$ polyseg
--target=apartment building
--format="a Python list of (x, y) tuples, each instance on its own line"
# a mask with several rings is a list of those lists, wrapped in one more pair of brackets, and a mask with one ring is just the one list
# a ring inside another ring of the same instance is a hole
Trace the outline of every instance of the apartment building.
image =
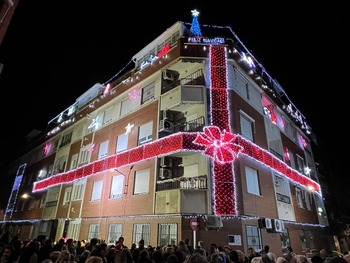
[(16, 178), (2, 224), (12, 228), (21, 238), (32, 238), (42, 233), (56, 240), (64, 236), (84, 241), (96, 237), (112, 245), (122, 235), (128, 247), (144, 238), (145, 245), (160, 246), (174, 244), (188, 237), (194, 245), (200, 239), (206, 244), (216, 243), (245, 251), (251, 246), (260, 251), (266, 243), (276, 255), (282, 255), (288, 246), (301, 253), (312, 249), (332, 248), (337, 245), (327, 231), (328, 222), (311, 145), (314, 135), (304, 116), (291, 101), (282, 87), (253, 56), (229, 27), (200, 26), (195, 11), (192, 23), (177, 22), (132, 57), (133, 67), (103, 83), (97, 83), (78, 98), (75, 103), (51, 120), (46, 130), (25, 154), (13, 162), (9, 172)]

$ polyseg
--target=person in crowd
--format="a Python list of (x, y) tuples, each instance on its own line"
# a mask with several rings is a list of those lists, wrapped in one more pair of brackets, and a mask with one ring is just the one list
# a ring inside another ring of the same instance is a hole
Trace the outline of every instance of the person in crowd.
[(299, 254), (295, 256), (296, 258), (297, 263), (309, 263), (308, 259), (305, 255), (301, 255)]
[(159, 250), (155, 250), (152, 254), (151, 258), (154, 263), (165, 263), (164, 259), (163, 258), (162, 252)]
[(339, 256), (334, 256), (336, 257), (332, 257), (330, 261), (330, 263), (347, 263), (347, 262), (344, 258)]
[(101, 243), (97, 245), (91, 250), (90, 256), (98, 256), (102, 258), (103, 262), (103, 263), (107, 263), (107, 260), (106, 255), (108, 251), (108, 245), (105, 243)]
[(49, 258), (53, 263), (56, 262), (56, 261), (58, 258), (61, 252), (62, 251), (52, 251), (50, 254)]
[(97, 246), (99, 241), (98, 240), (97, 238), (91, 238), (89, 243), (87, 244), (86, 244), (85, 248), (91, 252), (95, 246)]
[(122, 250), (125, 246), (124, 245), (124, 237), (122, 236), (120, 236), (116, 242), (115, 246), (118, 251)]
[(64, 238), (60, 238), (56, 244), (55, 243), (52, 249), (52, 251), (61, 251), (64, 244), (66, 244), (65, 241), (65, 239)]
[(186, 245), (188, 249), (190, 254), (192, 254), (194, 252), (194, 248), (190, 243), (190, 242), (189, 238), (186, 238), (185, 241), (185, 245)]
[(237, 251), (235, 250), (231, 250), (229, 253), (229, 262), (232, 263), (239, 263), (239, 255)]
[(279, 256), (281, 257), (277, 257), (276, 262), (277, 263), (288, 263), (288, 261), (284, 258), (286, 257)]
[(5, 245), (1, 251), (0, 256), (0, 263), (13, 263), (17, 262), (16, 260), (15, 251), (14, 247), (11, 245)]
[(249, 259), (244, 253), (242, 250), (236, 250), (238, 254), (239, 259), (239, 263), (249, 263)]
[(149, 252), (145, 249), (144, 249), (140, 251), (140, 253), (137, 263), (152, 263), (152, 261), (149, 255)]
[(86, 250), (82, 252), (78, 257), (78, 259), (77, 257), (79, 263), (84, 263), (90, 255), (91, 252), (88, 250)]
[(69, 250), (62, 250), (59, 255), (57, 259), (54, 263), (64, 263), (71, 262), (71, 252), (70, 254)]
[(101, 257), (97, 256), (89, 256), (85, 262), (86, 263), (103, 263), (103, 259)]
[(271, 252), (267, 252), (266, 255), (268, 258), (269, 256), (269, 260), (270, 259), (272, 263), (276, 263), (276, 255), (275, 254)]
[(260, 254), (256, 252), (255, 248), (253, 247), (249, 247), (247, 250), (247, 256), (249, 260), (249, 263), (251, 263), (252, 258), (256, 257), (260, 257)]
[(39, 263), (39, 259), (38, 254), (40, 250), (40, 242), (37, 241), (37, 240), (33, 240), (29, 242), (24, 249), (21, 255), (19, 256), (18, 263)]
[(50, 255), (53, 250), (53, 240), (50, 238), (49, 238), (45, 240), (43, 246), (42, 245), (38, 253), (39, 261), (40, 262), (44, 261), (45, 259), (49, 259), (50, 257)]
[(253, 257), (251, 260), (251, 263), (264, 263), (264, 261), (263, 261), (261, 256), (255, 256), (257, 257)]
[(188, 256), (184, 262), (185, 263), (210, 263), (207, 260), (207, 258), (201, 254), (196, 253), (192, 253), (194, 254)]

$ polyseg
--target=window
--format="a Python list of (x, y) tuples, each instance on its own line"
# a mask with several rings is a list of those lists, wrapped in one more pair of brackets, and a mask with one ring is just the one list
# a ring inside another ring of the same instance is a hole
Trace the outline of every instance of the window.
[(111, 191), (110, 198), (113, 199), (117, 198), (121, 198), (124, 191), (123, 192), (124, 182), (125, 176), (121, 175), (115, 175), (117, 176), (113, 176), (112, 181)]
[(175, 224), (159, 224), (158, 236), (159, 244), (160, 246), (171, 245), (175, 245), (178, 243), (177, 240), (177, 224), (173, 223)]
[(47, 232), (49, 228), (49, 223), (51, 222), (47, 221), (41, 221), (40, 224), (39, 229), (39, 233), (45, 233)]
[(255, 121), (250, 117), (242, 111), (240, 111), (240, 120), (241, 130), (242, 136), (249, 140), (254, 141), (254, 137), (253, 135), (255, 132)]
[(312, 210), (311, 205), (312, 197), (308, 191), (306, 189), (304, 192), (305, 197), (305, 201), (306, 207), (308, 210)]
[(236, 84), (235, 90), (237, 91), (240, 96), (246, 99), (250, 99), (249, 98), (248, 81), (242, 73), (236, 68), (234, 68), (235, 73), (234, 75), (235, 79), (234, 83)]
[(117, 139), (116, 153), (117, 153), (127, 150), (128, 146), (128, 139), (129, 133), (125, 134), (120, 134)]
[(62, 156), (57, 159), (56, 160), (54, 166), (54, 174), (60, 173), (64, 172), (65, 167), (67, 158), (67, 155), (64, 155)]
[(299, 230), (299, 235), (301, 242), (301, 247), (303, 251), (306, 250), (307, 246), (307, 242), (305, 232), (304, 230)]
[(46, 193), (42, 195), (40, 202), (40, 208), (44, 208), (45, 207), (46, 199)]
[(113, 106), (109, 107), (109, 108), (105, 110), (104, 115), (104, 122), (102, 123), (106, 124), (112, 122), (113, 118)]
[(142, 170), (136, 171), (135, 176), (135, 180), (134, 193), (135, 195), (140, 194), (144, 194), (148, 193), (149, 189), (150, 171), (150, 169), (146, 169)]
[(71, 161), (70, 170), (77, 168), (78, 160), (78, 153), (73, 155), (72, 156)]
[(300, 173), (304, 174), (304, 161), (302, 157), (298, 155), (296, 155), (297, 162), (296, 164), (296, 168)]
[(53, 173), (53, 164), (52, 164), (50, 165), (49, 166), (47, 172), (47, 177), (50, 177)]
[(91, 224), (89, 227), (88, 240), (91, 240), (93, 238), (99, 238), (100, 232), (100, 225), (98, 224)]
[(65, 190), (63, 202), (63, 205), (68, 205), (70, 201), (71, 197), (72, 187), (67, 187)]
[(60, 146), (61, 147), (62, 147), (70, 143), (72, 138), (73, 130), (70, 131), (64, 135), (63, 134), (62, 140)]
[(98, 159), (101, 159), (107, 157), (108, 153), (108, 148), (109, 142), (108, 140), (103, 142), (100, 145), (99, 150)]
[(310, 230), (306, 230), (306, 234), (305, 232), (308, 242), (309, 240), (309, 248), (311, 249), (315, 249), (314, 238), (314, 237), (311, 231)]
[(115, 242), (118, 241), (119, 237), (122, 236), (122, 224), (111, 224), (109, 225), (108, 240), (107, 244), (114, 244), (115, 246)]
[(139, 127), (139, 132), (138, 145), (139, 145), (143, 144), (152, 140), (153, 126), (153, 122), (151, 121)]
[(152, 83), (148, 85), (143, 88), (142, 89), (142, 104), (143, 104), (148, 101), (153, 99), (155, 95), (154, 96), (155, 90), (155, 82)]
[(92, 144), (88, 144), (90, 145), (87, 145), (82, 148), (81, 147), (80, 156), (79, 164), (87, 163), (89, 160), (91, 155), (91, 151), (89, 151), (90, 147), (92, 147)]
[(84, 185), (86, 181), (86, 179), (80, 179), (82, 180), (74, 181), (73, 190), (73, 196), (72, 200), (81, 200), (83, 195)]
[(80, 226), (80, 222), (75, 222), (77, 221), (73, 220), (71, 222), (70, 220), (68, 232), (68, 236), (74, 239), (75, 240), (79, 240)]
[(289, 183), (287, 180), (282, 177), (281, 177), (276, 174), (274, 174), (274, 180), (275, 190), (277, 201), (282, 202), (287, 204), (291, 204), (291, 199), (290, 192)]
[(247, 243), (247, 247), (251, 247), (255, 249), (257, 251), (261, 251), (262, 249), (261, 240), (260, 229), (256, 226), (251, 226), (247, 225), (246, 227)]
[(296, 197), (298, 206), (300, 208), (304, 208), (302, 197), (303, 193), (303, 190), (298, 187), (295, 188), (296, 193)]
[(247, 166), (245, 168), (246, 181), (247, 187), (247, 192), (256, 195), (260, 195), (260, 188), (259, 183), (258, 172), (257, 170)]
[(91, 201), (97, 201), (101, 199), (103, 184), (103, 180), (98, 180), (100, 181), (94, 181), (92, 193)]
[(126, 97), (121, 103), (121, 108), (120, 115), (121, 117), (127, 114), (128, 114), (137, 108), (140, 104), (141, 96), (136, 96), (138, 97), (131, 97), (133, 98)]
[(58, 139), (54, 141), (53, 146), (53, 151), (56, 151), (58, 147), (59, 141), (59, 139)]
[(288, 252), (288, 247), (290, 247), (291, 246), (290, 241), (288, 230), (289, 229), (285, 228), (284, 227), (283, 232), (280, 233), (281, 245), (282, 249), (282, 253), (285, 254)]
[(134, 243), (138, 244), (138, 242), (142, 239), (144, 240), (144, 244), (146, 248), (149, 244), (150, 246), (150, 225), (148, 224), (134, 224), (133, 227), (133, 234), (132, 243)]

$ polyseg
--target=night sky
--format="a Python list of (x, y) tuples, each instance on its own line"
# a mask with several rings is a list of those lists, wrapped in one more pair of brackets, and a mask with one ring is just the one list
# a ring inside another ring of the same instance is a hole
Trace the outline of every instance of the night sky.
[(44, 129), (48, 122), (73, 103), (82, 94), (97, 82), (104, 83), (126, 66), (134, 55), (177, 21), (192, 23), (192, 10), (196, 9), (200, 13), (198, 19), (200, 24), (223, 26), (230, 26), (235, 33), (270, 75), (278, 81), (296, 107), (300, 110), (315, 133), (327, 159), (331, 164), (334, 173), (345, 180), (349, 173), (344, 164), (349, 146), (347, 127), (348, 113), (346, 98), (349, 72), (346, 59), (348, 52), (349, 14), (350, 10), (336, 1), (302, 1), (282, 2), (278, 4), (254, 3), (239, 1), (228, 4), (220, 4), (185, 1), (165, 2), (161, 5), (149, 2), (138, 3), (134, 1), (125, 1), (121, 7), (120, 2), (103, 0), (95, 1), (38, 1), (20, 0), (19, 4), (4, 40), (0, 48), (0, 62), (5, 65), (0, 79), (1, 96), (2, 128), (4, 145), (0, 157), (3, 164), (23, 143), (25, 135), (34, 129)]

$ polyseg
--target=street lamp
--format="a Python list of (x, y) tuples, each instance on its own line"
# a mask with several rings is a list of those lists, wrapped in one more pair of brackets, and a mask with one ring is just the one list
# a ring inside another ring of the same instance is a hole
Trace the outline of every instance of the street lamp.
[(24, 193), (21, 197), (24, 199), (33, 198), (35, 198), (26, 193)]
[(125, 177), (124, 190), (124, 194), (127, 194), (128, 190), (128, 186), (129, 176), (131, 172), (132, 168), (133, 170), (134, 165), (133, 164), (130, 168), (130, 169), (127, 175), (126, 175), (118, 170), (117, 168), (114, 168), (114, 170), (121, 174)]

